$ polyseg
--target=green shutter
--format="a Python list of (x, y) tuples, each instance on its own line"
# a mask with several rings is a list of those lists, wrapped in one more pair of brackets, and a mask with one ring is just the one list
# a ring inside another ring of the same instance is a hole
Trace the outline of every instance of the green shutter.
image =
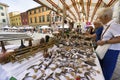
[(0, 9), (3, 10), (3, 8), (4, 7), (0, 6)]

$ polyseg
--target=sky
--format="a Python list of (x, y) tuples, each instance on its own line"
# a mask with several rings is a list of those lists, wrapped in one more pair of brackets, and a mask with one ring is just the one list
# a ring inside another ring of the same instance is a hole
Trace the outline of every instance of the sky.
[(0, 0), (1, 3), (4, 3), (8, 5), (9, 6), (8, 11), (9, 12), (17, 11), (22, 12), (28, 11), (27, 10), (41, 5), (37, 3), (32, 0)]

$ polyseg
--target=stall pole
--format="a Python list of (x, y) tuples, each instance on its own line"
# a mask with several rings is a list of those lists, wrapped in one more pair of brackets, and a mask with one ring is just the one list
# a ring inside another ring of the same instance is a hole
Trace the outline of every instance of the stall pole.
[(6, 52), (5, 45), (4, 47), (4, 42), (2, 40), (1, 43), (2, 51), (0, 52), (5, 53)]
[(20, 45), (19, 49), (24, 48), (25, 48), (25, 46), (22, 39), (21, 40), (21, 47)]
[[(66, 8), (64, 4), (63, 7), (63, 16), (62, 27), (63, 27), (62, 32), (63, 37), (64, 35), (64, 23), (66, 15)], [(66, 0), (64, 0), (64, 1), (65, 1)]]
[(29, 46), (32, 46), (32, 39), (30, 39), (29, 42)]

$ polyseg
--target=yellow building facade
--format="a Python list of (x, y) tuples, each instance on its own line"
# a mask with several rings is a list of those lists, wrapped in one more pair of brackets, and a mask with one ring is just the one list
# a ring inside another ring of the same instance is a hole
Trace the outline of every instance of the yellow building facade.
[(39, 6), (41, 7), (38, 7), (31, 9), (27, 11), (28, 15), (29, 25), (32, 26), (36, 26), (49, 25), (50, 23), (50, 15), (49, 15), (51, 10), (48, 8), (43, 6)]
[(20, 13), (16, 13), (16, 15), (13, 11), (13, 13), (9, 13), (10, 18), (10, 22), (11, 26), (16, 26), (17, 27), (22, 26)]

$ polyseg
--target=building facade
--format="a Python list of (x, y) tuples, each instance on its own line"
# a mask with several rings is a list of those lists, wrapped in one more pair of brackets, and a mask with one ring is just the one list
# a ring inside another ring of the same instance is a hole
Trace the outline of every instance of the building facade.
[(35, 26), (36, 28), (36, 26), (49, 25), (50, 23), (50, 15), (49, 14), (51, 10), (48, 8), (43, 6), (39, 6), (41, 7), (38, 7), (31, 9), (27, 11), (28, 15), (28, 19), (30, 27), (31, 26)]
[(18, 11), (13, 11), (15, 12), (10, 12), (9, 15), (9, 17), (12, 17), (21, 13)]
[(38, 7), (37, 7), (30, 9), (27, 11), (22, 13), (18, 12), (13, 12), (9, 13), (10, 21), (11, 26), (29, 26), (27, 25), (36, 27), (46, 25), (50, 25), (61, 26), (57, 24), (61, 24), (62, 22), (62, 17), (61, 16), (56, 14), (56, 12), (52, 11), (48, 8), (44, 6), (40, 6)]
[(9, 25), (9, 19), (8, 12), (8, 8), (9, 6), (3, 3), (0, 3), (0, 28), (5, 26), (8, 25)]
[(10, 25), (12, 26), (16, 26), (17, 27), (22, 26), (21, 17), (20, 13), (18, 12), (11, 12), (10, 14), (9, 12), (10, 20)]
[(27, 12), (24, 12), (20, 14), (21, 18), (22, 25), (25, 26), (29, 25), (28, 16)]
[(57, 12), (51, 11), (50, 16), (51, 22), (51, 26), (61, 26), (62, 24), (63, 17), (58, 14)]
[(48, 25), (52, 25), (50, 26), (54, 25), (57, 26), (62, 24), (62, 17), (60, 15), (56, 14), (57, 13), (44, 6), (39, 6), (41, 7), (38, 7), (31, 9), (27, 11), (28, 15), (28, 19), (30, 27), (31, 26), (37, 26)]

